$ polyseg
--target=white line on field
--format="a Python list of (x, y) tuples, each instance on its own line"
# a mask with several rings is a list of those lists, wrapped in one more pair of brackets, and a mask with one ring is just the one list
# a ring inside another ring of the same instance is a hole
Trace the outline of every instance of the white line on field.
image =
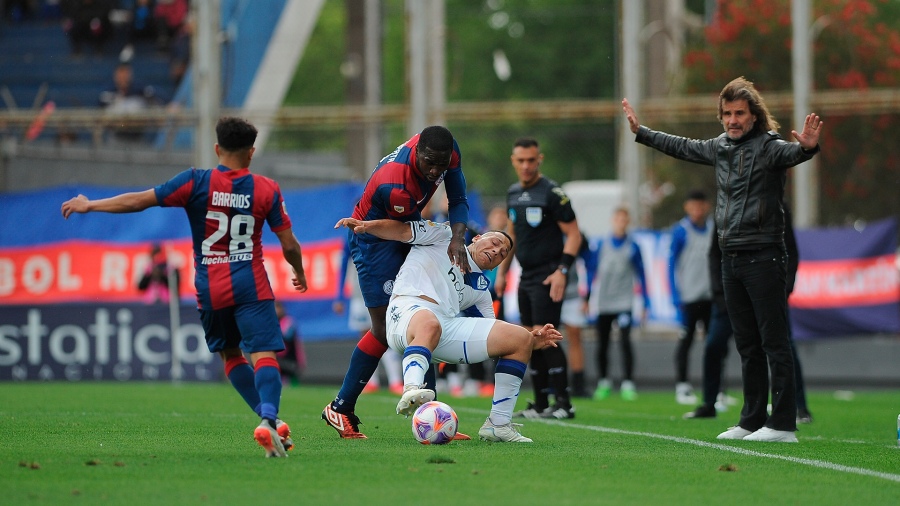
[(774, 459), (842, 472), (874, 477), (896, 482), (900, 482), (900, 475), (843, 465), (824, 461), (766, 453), (720, 444), (680, 437), (646, 432), (633, 431), (604, 427), (568, 423), (548, 420), (543, 423), (601, 432), (648, 437), (720, 450), (750, 456)]
[[(625, 430), (606, 427), (578, 424), (553, 420), (531, 419), (527, 421), (606, 433), (641, 436), (694, 445), (701, 447), (716, 449), (743, 455), (781, 460), (841, 472), (879, 478), (900, 483), (900, 475), (838, 464), (824, 461), (766, 453), (715, 443), (687, 438), (647, 432)], [(474, 408), (458, 408), (457, 411), (461, 411), (484, 414), (485, 410)]]
[[(841, 472), (874, 477), (896, 482), (900, 482), (900, 475), (888, 473), (861, 468), (842, 465), (824, 461), (766, 453), (752, 450), (687, 438), (647, 432), (625, 430), (599, 426), (586, 425), (552, 420), (541, 420), (529, 419), (528, 422), (538, 422), (553, 425), (607, 433), (648, 437), (720, 450), (750, 456), (781, 460)], [(469, 408), (461, 408), (460, 411), (478, 412), (483, 414), (484, 410)]]

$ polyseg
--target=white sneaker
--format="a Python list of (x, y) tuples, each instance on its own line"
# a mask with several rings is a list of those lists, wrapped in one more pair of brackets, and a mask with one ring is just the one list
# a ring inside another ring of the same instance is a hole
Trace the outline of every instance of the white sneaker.
[(402, 396), (396, 407), (396, 412), (407, 417), (413, 414), (419, 406), (435, 399), (435, 392), (431, 390), (422, 388), (415, 385), (406, 385)]
[(717, 436), (717, 439), (725, 439), (740, 440), (753, 433), (752, 432), (737, 425), (730, 428), (726, 431), (721, 433)]
[(488, 416), (478, 433), (482, 440), (494, 442), (511, 442), (528, 443), (533, 442), (532, 439), (523, 436), (518, 432), (517, 427), (521, 427), (523, 424), (510, 423), (498, 426), (493, 424)]
[(746, 441), (777, 442), (782, 442), (797, 443), (798, 441), (794, 432), (792, 431), (784, 431), (772, 429), (767, 427), (764, 427), (742, 438)]
[(684, 382), (680, 382), (676, 384), (676, 403), (684, 405), (695, 405), (699, 402), (697, 398), (690, 383)]

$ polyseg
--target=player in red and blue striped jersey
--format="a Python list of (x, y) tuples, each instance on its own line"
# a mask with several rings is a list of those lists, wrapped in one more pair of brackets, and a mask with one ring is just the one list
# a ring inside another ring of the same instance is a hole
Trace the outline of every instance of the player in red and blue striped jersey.
[[(209, 350), (220, 354), (225, 364), (225, 373), (241, 396), (262, 419), (253, 435), (269, 457), (286, 456), (285, 450), (293, 445), (288, 425), (277, 418), (282, 385), (275, 353), (284, 349), (282, 335), (274, 304), (274, 296), (264, 267), (261, 239), (263, 224), (267, 223), (280, 241), (284, 257), (294, 270), (293, 286), (302, 293), (307, 289), (300, 245), (293, 233), (278, 183), (266, 177), (253, 174), (248, 169), (255, 149), (256, 128), (244, 119), (226, 117), (219, 120), (216, 127), (218, 166), (214, 169), (189, 169), (153, 189), (121, 194), (110, 198), (91, 201), (82, 194), (62, 204), (62, 214), (66, 219), (73, 213), (103, 212), (116, 213), (140, 212), (152, 206), (181, 207), (186, 211), (192, 233), (198, 306)], [(253, 368), (244, 357), (243, 352), (250, 353)]]
[[(449, 259), (465, 273), (469, 272), (465, 236), (468, 219), (468, 203), (459, 147), (449, 130), (441, 126), (429, 126), (382, 159), (373, 172), (353, 213), (353, 218), (360, 220), (393, 219), (405, 222), (421, 219), (421, 214), (440, 185), (444, 181), (449, 204), (449, 217), (453, 234), (448, 250)], [(386, 334), (386, 312), (395, 278), (411, 246), (400, 242), (383, 240), (370, 235), (355, 235), (351, 231), (348, 235), (352, 257), (358, 271), (360, 288), (371, 317), (372, 327), (359, 342), (353, 354), (341, 388), (336, 398), (324, 408), (322, 418), (344, 438), (361, 439), (367, 438), (358, 430), (359, 420), (354, 411), (358, 397), (376, 369), (380, 358), (388, 348)], [(431, 369), (425, 382), (434, 390), (434, 375)]]

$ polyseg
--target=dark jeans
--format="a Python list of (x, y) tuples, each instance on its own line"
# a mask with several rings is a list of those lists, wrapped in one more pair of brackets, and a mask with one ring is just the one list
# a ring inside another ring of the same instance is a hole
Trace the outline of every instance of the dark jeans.
[(711, 308), (711, 315), (703, 355), (703, 404), (711, 408), (715, 406), (717, 395), (721, 391), (724, 361), (728, 352), (728, 344), (733, 332), (727, 309), (720, 304), (713, 302)]
[[(796, 405), (794, 367), (788, 323), (786, 288), (786, 254), (783, 246), (767, 246), (762, 249), (722, 253), (722, 273), (726, 304), (733, 328), (736, 346), (741, 357), (744, 398), (744, 403), (739, 424), (742, 428), (754, 431), (764, 426), (777, 430), (796, 431)], [(769, 384), (769, 369), (771, 369), (772, 415), (767, 415), (767, 407)]]
[[(703, 405), (714, 408), (718, 393), (724, 391), (722, 386), (724, 371), (724, 363), (729, 350), (728, 344), (733, 334), (731, 323), (726, 308), (720, 304), (713, 301), (710, 322), (704, 349), (703, 362)], [(791, 348), (794, 361), (796, 396), (796, 402), (798, 410), (807, 409), (804, 380), (802, 374), (801, 366), (794, 342), (791, 338)]]
[(699, 322), (703, 322), (705, 332), (709, 333), (711, 304), (711, 300), (701, 300), (681, 305), (682, 317), (682, 329), (675, 355), (676, 371), (676, 382), (688, 382), (688, 369), (689, 355)]

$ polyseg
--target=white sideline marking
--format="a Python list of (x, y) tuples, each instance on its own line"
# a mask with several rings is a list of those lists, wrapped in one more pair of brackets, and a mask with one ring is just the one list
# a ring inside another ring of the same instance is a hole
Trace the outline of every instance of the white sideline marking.
[[(652, 433), (578, 424), (553, 420), (533, 419), (527, 419), (526, 421), (546, 424), (616, 434), (642, 436), (726, 451), (743, 455), (781, 460), (836, 471), (879, 478), (900, 483), (900, 475), (888, 473), (861, 468), (842, 465), (824, 461), (773, 454), (769, 454), (752, 450), (721, 444), (681, 437)], [(460, 408), (456, 411), (477, 412), (483, 414), (484, 410), (473, 408)]]
[(731, 446), (686, 438), (645, 432), (624, 430), (597, 426), (593, 426), (547, 420), (528, 420), (532, 421), (539, 421), (546, 424), (577, 428), (587, 430), (617, 434), (642, 436), (716, 449), (744, 455), (789, 461), (795, 463), (842, 472), (874, 477), (896, 482), (900, 482), (900, 475), (876, 471), (817, 460), (765, 453)]

